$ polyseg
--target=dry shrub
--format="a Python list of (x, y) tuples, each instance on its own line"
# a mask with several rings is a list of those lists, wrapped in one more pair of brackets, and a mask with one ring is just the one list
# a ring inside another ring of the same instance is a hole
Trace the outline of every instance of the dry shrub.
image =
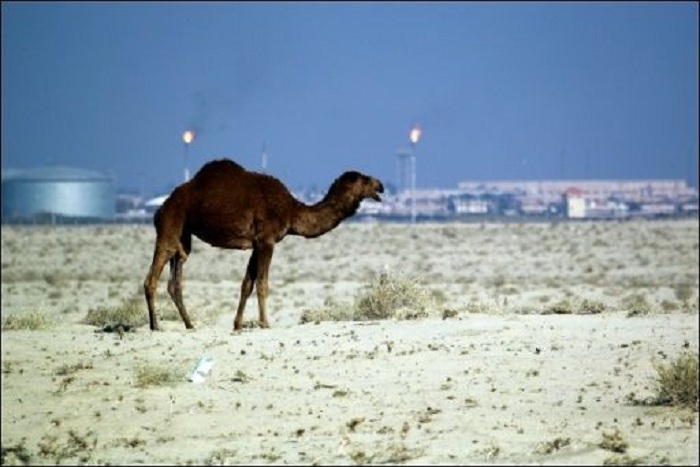
[[(624, 465), (647, 465), (651, 463), (645, 458), (641, 457), (633, 457), (627, 454), (614, 454), (603, 460), (603, 465), (613, 465), (617, 466)], [(667, 464), (669, 462), (659, 462), (659, 465), (663, 464)]]
[(354, 316), (352, 305), (345, 303), (338, 303), (331, 296), (325, 300), (323, 308), (318, 309), (308, 310), (304, 310), (300, 319), (300, 324), (311, 322), (332, 321), (352, 321)]
[(433, 304), (433, 294), (427, 289), (421, 286), (416, 279), (399, 277), (388, 274), (381, 274), (377, 280), (367, 286), (365, 291), (357, 297), (355, 307), (354, 320), (372, 320), (396, 318), (401, 319), (413, 319), (427, 316), (426, 308)]
[(55, 272), (51, 273), (44, 273), (43, 277), (47, 284), (57, 287), (63, 287), (67, 286), (70, 281), (67, 275), (59, 272)]
[(555, 453), (563, 448), (571, 445), (571, 438), (569, 437), (565, 438), (561, 437), (557, 437), (552, 441), (540, 443), (536, 449), (536, 453), (541, 454), (547, 455)]
[(236, 463), (235, 460), (237, 455), (237, 451), (232, 449), (226, 448), (221, 448), (213, 451), (207, 456), (204, 462), (205, 465), (232, 465)]
[(627, 311), (627, 317), (650, 314), (654, 309), (647, 299), (646, 296), (640, 293), (634, 293), (624, 298), (621, 305), (622, 309)]
[(148, 314), (144, 309), (142, 299), (133, 297), (116, 306), (108, 307), (102, 306), (88, 310), (87, 314), (82, 323), (102, 327), (109, 325), (126, 325), (132, 327), (137, 327), (148, 323)]
[(698, 298), (697, 287), (691, 283), (683, 283), (675, 286), (674, 289), (675, 294), (680, 303), (680, 309), (683, 311), (692, 312), (698, 310)]
[[(121, 325), (126, 329), (138, 327), (149, 323), (147, 307), (143, 295), (135, 295), (130, 298), (123, 300), (118, 306), (100, 306), (90, 309), (82, 322), (102, 328), (106, 326), (114, 327)], [(157, 311), (159, 320), (180, 322), (181, 318), (175, 306), (169, 296), (159, 296), (157, 302), (161, 304)], [(192, 321), (211, 324), (216, 321), (221, 312), (217, 307), (205, 310), (188, 308), (188, 313)]]
[(607, 306), (602, 302), (595, 300), (589, 299), (585, 299), (580, 303), (578, 313), (581, 314), (599, 314), (607, 310)]
[(595, 300), (586, 298), (582, 299), (574, 298), (564, 298), (545, 307), (541, 314), (600, 314), (608, 309), (605, 303)]
[(9, 446), (2, 445), (1, 451), (0, 464), (3, 465), (32, 465), (32, 454), (25, 445), (26, 440), (22, 439), (20, 442), (14, 445), (7, 445)]
[(688, 352), (683, 352), (676, 360), (666, 364), (653, 364), (657, 372), (656, 391), (657, 393), (656, 400), (659, 404), (666, 405), (671, 405), (698, 409), (698, 355)]
[(609, 433), (605, 432), (602, 433), (603, 438), (601, 442), (599, 443), (599, 447), (608, 450), (618, 453), (625, 453), (629, 446), (629, 443), (625, 440), (617, 427), (615, 427), (613, 432)]
[(174, 369), (164, 366), (160, 366), (149, 364), (138, 366), (135, 370), (135, 385), (141, 388), (151, 386), (159, 386), (173, 384), (181, 380), (182, 376), (179, 372)]
[(55, 374), (61, 376), (68, 376), (73, 374), (81, 370), (88, 369), (93, 369), (93, 364), (89, 361), (85, 361), (83, 362), (79, 362), (75, 364), (62, 364), (59, 368), (55, 370)]
[(660, 304), (661, 309), (665, 312), (671, 312), (679, 310), (680, 308), (679, 304), (676, 302), (665, 299), (664, 298)]
[(39, 330), (49, 328), (55, 324), (55, 319), (43, 310), (34, 310), (34, 311), (22, 313), (13, 313), (2, 319), (2, 330)]
[(37, 455), (56, 465), (63, 464), (67, 460), (73, 460), (73, 465), (83, 465), (89, 462), (97, 444), (97, 433), (89, 429), (85, 434), (81, 434), (73, 429), (69, 429), (65, 440), (61, 432), (54, 434), (45, 434), (37, 444), (39, 450)]
[(428, 308), (434, 304), (435, 294), (428, 289), (421, 286), (416, 279), (396, 276), (389, 274), (381, 274), (375, 281), (367, 285), (363, 291), (356, 297), (352, 305), (336, 302), (332, 299), (327, 299), (322, 310), (304, 310), (299, 323), (326, 321), (358, 321), (392, 319), (404, 320), (428, 317)]
[(496, 305), (479, 300), (475, 300), (467, 303), (465, 308), (467, 313), (484, 314), (497, 314), (499, 311)]
[(690, 283), (680, 283), (675, 285), (674, 290), (677, 299), (683, 303), (690, 303), (696, 294), (696, 289), (694, 284)]
[(574, 311), (574, 307), (570, 300), (566, 299), (562, 299), (557, 302), (550, 305), (544, 310), (543, 314), (572, 314)]

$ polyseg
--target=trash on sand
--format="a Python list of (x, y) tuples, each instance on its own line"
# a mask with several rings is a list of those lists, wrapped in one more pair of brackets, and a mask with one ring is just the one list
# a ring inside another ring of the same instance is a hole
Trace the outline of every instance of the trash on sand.
[(201, 356), (198, 360), (193, 370), (191, 376), (187, 379), (194, 383), (200, 383), (204, 381), (206, 377), (211, 375), (212, 369), (214, 362), (213, 357), (209, 356)]

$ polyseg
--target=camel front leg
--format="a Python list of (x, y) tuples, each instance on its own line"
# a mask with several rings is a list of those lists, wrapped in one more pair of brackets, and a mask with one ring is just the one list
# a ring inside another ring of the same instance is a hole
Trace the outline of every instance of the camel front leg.
[(248, 263), (246, 271), (241, 286), (239, 302), (234, 321), (233, 332), (238, 334), (241, 330), (244, 311), (246, 304), (248, 298), (252, 292), (258, 273), (258, 253), (257, 248), (254, 248)]
[(259, 310), (259, 324), (261, 328), (269, 328), (269, 324), (267, 314), (267, 308), (268, 286), (269, 269), (274, 250), (274, 243), (270, 244), (260, 245), (259, 249), (258, 264), (258, 273), (256, 283), (257, 294)]

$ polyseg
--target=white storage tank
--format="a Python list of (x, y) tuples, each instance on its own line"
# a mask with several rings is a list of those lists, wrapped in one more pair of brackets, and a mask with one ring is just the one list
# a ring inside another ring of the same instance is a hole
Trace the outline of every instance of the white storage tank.
[(108, 219), (114, 217), (116, 204), (116, 192), (113, 178), (91, 170), (61, 166), (47, 166), (26, 170), (14, 171), (10, 174), (4, 174), (2, 182), (2, 212), (3, 220), (37, 219), (43, 216), (74, 218)]

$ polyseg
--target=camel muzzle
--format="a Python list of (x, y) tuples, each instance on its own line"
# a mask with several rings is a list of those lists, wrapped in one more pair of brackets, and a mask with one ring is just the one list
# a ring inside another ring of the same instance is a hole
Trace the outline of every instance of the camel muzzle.
[(377, 200), (375, 201), (381, 202), (381, 197), (380, 199), (379, 193), (384, 193), (384, 188), (382, 183), (378, 180), (376, 180), (376, 185), (375, 192), (372, 196), (372, 199)]

